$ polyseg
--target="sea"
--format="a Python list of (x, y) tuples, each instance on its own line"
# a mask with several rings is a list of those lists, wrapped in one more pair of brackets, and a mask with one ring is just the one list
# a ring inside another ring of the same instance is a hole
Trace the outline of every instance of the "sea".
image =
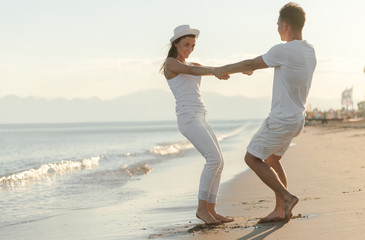
[[(179, 132), (175, 121), (167, 121), (149, 122), (140, 122), (81, 123), (47, 124), (0, 124), (0, 239), (146, 239), (156, 236), (170, 226), (182, 226), (190, 222), (199, 223), (195, 216), (199, 179), (205, 160), (200, 154)], [(249, 141), (262, 122), (259, 118), (250, 120), (210, 121), (220, 142), (225, 162), (225, 167), (222, 177), (222, 183), (227, 182), (247, 169), (243, 157)]]

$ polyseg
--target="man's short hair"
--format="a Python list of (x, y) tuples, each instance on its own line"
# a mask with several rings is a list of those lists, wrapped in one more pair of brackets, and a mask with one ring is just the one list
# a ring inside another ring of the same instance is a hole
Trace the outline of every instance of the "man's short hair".
[(296, 3), (290, 2), (289, 3), (285, 5), (281, 8), (279, 12), (280, 14), (280, 19), (281, 21), (285, 21), (291, 26), (294, 31), (301, 31), (304, 25), (305, 21), (305, 14), (304, 10)]

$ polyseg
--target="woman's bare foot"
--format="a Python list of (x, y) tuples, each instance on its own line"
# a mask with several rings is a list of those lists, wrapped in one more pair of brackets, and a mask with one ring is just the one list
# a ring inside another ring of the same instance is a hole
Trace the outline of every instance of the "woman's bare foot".
[(295, 206), (298, 202), (299, 200), (296, 196), (292, 195), (292, 197), (288, 200), (286, 200), (284, 204), (285, 210), (285, 223), (289, 222), (290, 219), (292, 215), (292, 211)]
[(234, 220), (234, 218), (231, 218), (225, 217), (217, 213), (211, 213), (212, 216), (218, 220), (219, 220), (223, 223), (233, 222)]
[(220, 220), (218, 220), (212, 216), (209, 212), (209, 211), (205, 210), (207, 211), (201, 210), (200, 212), (199, 209), (196, 213), (196, 217), (201, 220), (205, 222), (206, 224), (211, 225), (215, 225), (220, 224), (223, 222)]
[(209, 213), (216, 219), (222, 221), (222, 223), (234, 222), (233, 221), (235, 220), (232, 218), (228, 218), (221, 215), (216, 212), (215, 207), (216, 205), (212, 203), (208, 203), (207, 205)]
[(285, 220), (285, 211), (279, 211), (275, 210), (267, 216), (262, 218), (258, 221), (258, 223), (262, 223), (279, 222), (284, 222)]

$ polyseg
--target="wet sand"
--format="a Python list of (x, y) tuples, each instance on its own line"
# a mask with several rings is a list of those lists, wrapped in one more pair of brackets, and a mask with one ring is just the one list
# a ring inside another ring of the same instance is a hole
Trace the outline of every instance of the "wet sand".
[(361, 121), (354, 124), (350, 123), (333, 123), (312, 127), (305, 127), (300, 136), (294, 139), (293, 144), (283, 158), (282, 162), (288, 177), (289, 191), (298, 196), (300, 200), (293, 211), (293, 216), (289, 223), (273, 223), (257, 224), (258, 220), (271, 212), (274, 207), (275, 201), (273, 192), (261, 182), (255, 174), (250, 170), (239, 175), (231, 181), (221, 185), (218, 212), (235, 218), (235, 222), (214, 226), (209, 226), (202, 224), (188, 223), (182, 226), (161, 229), (159, 234), (149, 235), (150, 239), (236, 239), (314, 239), (318, 240), (337, 239), (365, 239), (365, 123)]

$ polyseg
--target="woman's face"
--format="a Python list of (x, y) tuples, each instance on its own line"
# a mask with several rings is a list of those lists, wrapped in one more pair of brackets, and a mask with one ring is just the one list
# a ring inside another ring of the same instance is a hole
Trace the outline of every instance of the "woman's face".
[(189, 37), (189, 36), (182, 39), (177, 43), (175, 45), (177, 49), (178, 54), (177, 58), (181, 60), (184, 59), (188, 58), (191, 52), (193, 52), (195, 45), (195, 41), (196, 41), (195, 37)]

